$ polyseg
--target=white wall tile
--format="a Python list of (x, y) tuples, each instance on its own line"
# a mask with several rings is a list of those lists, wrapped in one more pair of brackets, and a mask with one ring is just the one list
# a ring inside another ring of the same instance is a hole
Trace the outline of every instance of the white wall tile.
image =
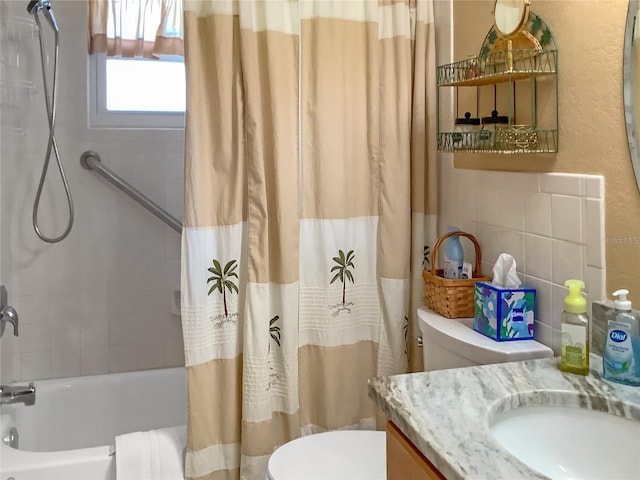
[(510, 230), (501, 230), (501, 253), (507, 253), (514, 257), (517, 267), (517, 272), (525, 272), (524, 242), (524, 233)]
[[(31, 352), (49, 351), (51, 348), (51, 342), (50, 327), (47, 322), (43, 322), (39, 323), (28, 323), (24, 325), (20, 325), (20, 351), (24, 353)], [(6, 335), (12, 334), (11, 325), (7, 325)]]
[(604, 268), (605, 264), (605, 241), (604, 218), (604, 202), (600, 199), (587, 198), (585, 202), (586, 210), (586, 220), (585, 225), (586, 229), (586, 233), (585, 237), (587, 249), (587, 264), (599, 268)]
[(568, 279), (581, 279), (584, 281), (586, 272), (583, 272), (582, 245), (554, 239), (552, 241), (552, 281), (557, 284), (563, 284)]
[(561, 342), (562, 334), (560, 330), (556, 329), (552, 329), (552, 342), (551, 347), (554, 352), (554, 356), (560, 356), (561, 354)]
[(160, 368), (166, 365), (165, 354), (165, 342), (163, 338), (161, 341), (140, 342), (138, 345), (138, 369), (149, 369)]
[[(479, 224), (477, 239), (481, 248), (482, 258), (483, 261), (489, 263), (492, 267), (498, 257), (503, 250), (501, 246), (501, 229), (498, 228), (491, 225)], [(472, 249), (468, 248), (470, 254), (472, 253)], [(491, 272), (491, 268), (489, 268), (487, 272)], [(465, 247), (465, 254), (467, 253), (467, 249)]]
[(552, 237), (556, 239), (560, 239), (578, 243), (582, 242), (583, 215), (582, 208), (582, 198), (574, 196), (557, 195), (553, 194), (551, 199), (552, 221)]
[(51, 351), (47, 349), (47, 351), (24, 353), (19, 354), (20, 372), (20, 377), (26, 379), (33, 380), (51, 378)]
[(50, 316), (50, 298), (49, 294), (23, 295), (17, 296), (8, 291), (8, 298), (9, 304), (13, 306), (19, 314), (19, 318), (20, 326), (35, 323), (48, 323)]
[(51, 350), (51, 373), (53, 377), (71, 377), (80, 375), (81, 371), (80, 364), (81, 357), (80, 356), (80, 348), (67, 348), (60, 350)]
[(586, 180), (586, 194), (588, 198), (604, 199), (604, 176), (588, 176)]
[(502, 190), (500, 194), (500, 206), (502, 218), (501, 219), (501, 226), (506, 229), (510, 229), (520, 231), (524, 231), (524, 211), (524, 194), (522, 191), (508, 190)]
[(128, 343), (130, 344), (118, 345), (111, 345), (109, 348), (109, 368), (110, 372), (121, 372), (137, 370), (138, 366), (137, 360), (138, 356), (138, 347), (136, 343)]
[(474, 186), (480, 186), (479, 182), (478, 182), (477, 178), (478, 171), (475, 170), (457, 169), (455, 174), (457, 178), (459, 185)]
[(544, 280), (551, 280), (551, 238), (525, 233), (525, 274), (537, 277)]
[(543, 193), (525, 193), (525, 232), (547, 236), (551, 236), (551, 195)]
[(607, 298), (606, 285), (606, 273), (604, 269), (588, 266), (587, 269), (587, 290), (592, 301), (604, 300)]
[(96, 322), (88, 323), (82, 325), (80, 334), (80, 345), (83, 350), (88, 350), (94, 347), (107, 347), (109, 344), (109, 320), (107, 317), (103, 317)]
[(86, 346), (81, 346), (81, 358), (80, 362), (81, 370), (81, 375), (93, 375), (109, 373), (110, 365), (109, 346), (94, 346), (96, 345)]
[(568, 288), (557, 284), (552, 284), (552, 288), (551, 293), (552, 293), (551, 306), (551, 324), (554, 329), (560, 330), (561, 326), (561, 316), (564, 309), (564, 300), (568, 294)]
[(454, 185), (449, 185), (448, 188), (452, 189), (455, 193), (452, 195), (448, 196), (446, 200), (442, 201), (439, 208), (442, 213), (442, 219), (444, 220), (448, 218), (456, 218), (460, 215), (461, 211), (458, 204), (462, 201), (457, 193), (461, 187)]
[(552, 319), (553, 319), (551, 307), (552, 297), (552, 283), (532, 276), (526, 275), (522, 279), (525, 285), (536, 289), (536, 320), (550, 327), (552, 326)]
[(453, 168), (451, 155), (447, 159), (443, 154), (443, 157), (439, 163), (439, 186), (447, 185), (451, 185), (458, 184), (456, 176), (457, 170)]
[(552, 331), (551, 327), (540, 322), (536, 321), (534, 331), (534, 338), (535, 340), (548, 346), (550, 346), (553, 344)]
[(500, 190), (493, 188), (479, 188), (477, 197), (474, 199), (477, 204), (477, 222), (489, 225), (500, 225), (502, 214), (500, 200)]
[(556, 173), (549, 173), (541, 176), (540, 188), (541, 192), (556, 194), (579, 196), (584, 196), (586, 193), (586, 180), (583, 175)]
[(541, 174), (535, 173), (513, 172), (505, 172), (505, 184), (507, 189), (525, 192), (540, 192), (540, 180)]
[(479, 191), (476, 187), (464, 186), (460, 186), (458, 195), (460, 211), (458, 213), (462, 219), (470, 221), (478, 221), (479, 200), (478, 202)]
[(184, 349), (183, 340), (182, 336), (178, 337), (172, 336), (166, 338), (165, 345), (165, 358), (167, 366), (180, 366), (184, 365)]

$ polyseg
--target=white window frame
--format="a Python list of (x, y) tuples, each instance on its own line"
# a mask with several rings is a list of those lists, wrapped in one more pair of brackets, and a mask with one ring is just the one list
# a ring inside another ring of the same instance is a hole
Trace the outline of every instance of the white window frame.
[(106, 108), (106, 63), (107, 57), (105, 53), (89, 54), (89, 63), (87, 84), (89, 128), (119, 128), (142, 129), (184, 129), (185, 116), (183, 112), (157, 112), (135, 111), (111, 111)]

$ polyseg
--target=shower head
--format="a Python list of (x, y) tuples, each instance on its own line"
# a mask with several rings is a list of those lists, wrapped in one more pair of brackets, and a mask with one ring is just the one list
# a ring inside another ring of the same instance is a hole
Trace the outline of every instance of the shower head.
[(57, 33), (59, 30), (58, 26), (51, 4), (49, 0), (31, 0), (28, 4), (27, 8), (27, 12), (32, 15), (36, 16), (38, 12), (42, 11), (42, 12), (54, 31)]

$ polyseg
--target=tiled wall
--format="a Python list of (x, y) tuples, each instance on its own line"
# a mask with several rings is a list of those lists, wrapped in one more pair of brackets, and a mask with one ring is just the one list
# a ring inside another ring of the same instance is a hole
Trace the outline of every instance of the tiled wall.
[[(27, 135), (15, 135), (3, 129), (0, 158), (1, 178), (1, 280), (9, 290), (9, 303), (16, 308), (20, 318), (20, 337), (5, 334), (2, 340), (2, 381), (83, 375), (182, 365), (184, 361), (180, 318), (170, 314), (171, 293), (179, 288), (180, 236), (99, 176), (80, 167), (79, 157), (86, 150), (96, 150), (106, 165), (176, 217), (181, 219), (182, 207), (184, 132), (175, 130), (122, 130), (88, 129), (87, 124), (87, 1), (57, 0), (54, 6), (60, 29), (60, 72), (56, 134), (63, 164), (67, 172), (76, 211), (75, 225), (69, 237), (59, 244), (48, 245), (37, 238), (31, 225), (31, 209), (46, 147), (47, 129), (39, 66), (39, 55), (36, 42), (25, 42), (23, 49), (28, 52), (20, 72), (6, 68), (0, 69), (3, 87), (17, 75), (34, 80), (39, 92), (26, 98), (13, 120), (29, 131)], [(52, 161), (42, 202), (40, 216), (42, 228), (51, 235), (61, 232), (66, 224), (66, 206), (59, 177)], [(26, 16), (24, 2), (0, 0), (0, 15), (6, 19), (12, 15)], [(15, 112), (6, 103), (0, 106), (0, 113)]]
[[(537, 308), (536, 339), (552, 348), (559, 355), (560, 335), (560, 318), (567, 290), (563, 285), (566, 278), (584, 279), (589, 301), (605, 299), (604, 214), (604, 181), (602, 176), (484, 171), (453, 169), (451, 155), (442, 155), (440, 178), (440, 229), (442, 233), (451, 224), (473, 234), (481, 245), (483, 273), (491, 276), (493, 266), (500, 253), (505, 252), (515, 257), (521, 281), (537, 289)], [(466, 258), (472, 262), (473, 245), (464, 242)], [(516, 161), (530, 161), (526, 158)]]

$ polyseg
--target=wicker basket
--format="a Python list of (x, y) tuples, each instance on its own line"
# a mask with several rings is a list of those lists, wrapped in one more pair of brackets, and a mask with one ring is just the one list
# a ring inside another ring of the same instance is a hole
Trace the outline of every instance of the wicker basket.
[[(425, 290), (425, 298), (427, 306), (436, 312), (447, 318), (465, 318), (474, 316), (474, 294), (475, 284), (479, 281), (490, 281), (489, 277), (483, 276), (481, 272), (481, 251), (479, 243), (473, 235), (460, 231), (453, 231), (439, 237), (431, 253), (431, 271), (424, 270), (423, 275)], [(463, 236), (467, 238), (473, 243), (475, 250), (475, 260), (471, 279), (448, 279), (443, 277), (443, 269), (436, 269), (437, 251), (444, 241), (451, 236)]]

